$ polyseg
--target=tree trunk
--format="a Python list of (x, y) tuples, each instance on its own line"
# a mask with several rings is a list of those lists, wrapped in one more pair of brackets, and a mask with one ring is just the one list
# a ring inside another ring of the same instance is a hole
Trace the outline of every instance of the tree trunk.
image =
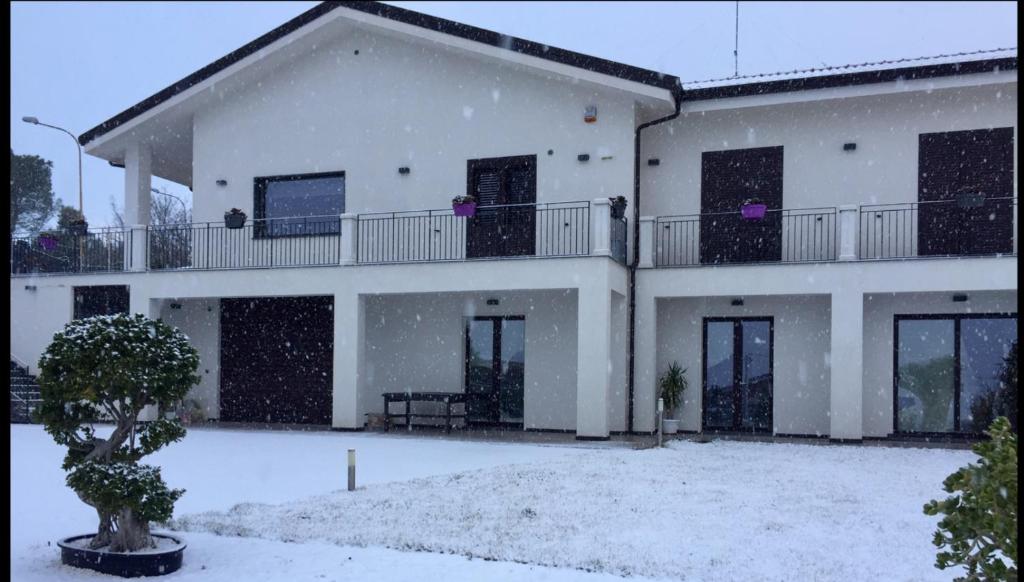
[(117, 531), (113, 534), (110, 545), (110, 552), (129, 552), (156, 547), (150, 533), (149, 523), (136, 517), (131, 508), (125, 508), (119, 511), (117, 519)]
[(89, 544), (89, 549), (97, 549), (106, 546), (110, 544), (114, 532), (112, 518), (110, 514), (97, 509), (100, 521), (97, 535), (93, 537)]

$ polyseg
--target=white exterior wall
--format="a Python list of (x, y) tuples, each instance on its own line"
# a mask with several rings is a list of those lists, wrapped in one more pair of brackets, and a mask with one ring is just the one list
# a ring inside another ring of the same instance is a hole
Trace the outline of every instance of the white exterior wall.
[[(783, 208), (797, 209), (848, 204), (881, 204), (917, 201), (918, 191), (918, 135), (924, 133), (1002, 127), (1017, 128), (1017, 86), (1015, 82), (976, 86), (772, 105), (743, 107), (744, 98), (728, 100), (736, 108), (693, 111), (709, 105), (701, 101), (688, 104), (680, 118), (645, 130), (641, 168), (643, 215), (659, 216), (700, 213), (701, 153), (708, 151), (776, 146), (783, 146)], [(856, 142), (856, 151), (843, 152), (843, 143)], [(647, 158), (661, 158), (660, 166), (646, 166)], [(933, 82), (918, 82), (922, 90)]]
[[(465, 320), (473, 316), (525, 315), (525, 352), (524, 429), (574, 430), (576, 420), (577, 347), (576, 326), (576, 290), (553, 290), (515, 293), (381, 296), (368, 297), (366, 311), (366, 383), (362, 386), (361, 413), (383, 413), (383, 392), (404, 390), (464, 392)], [(486, 299), (499, 299), (499, 306), (489, 306)]]
[(731, 306), (731, 297), (718, 297), (663, 299), (658, 301), (657, 360), (658, 378), (674, 360), (687, 370), (688, 387), (683, 396), (682, 410), (677, 412), (681, 430), (701, 431), (703, 369), (702, 364), (702, 320), (706, 317), (773, 317), (773, 432), (782, 434), (829, 435), (830, 374), (827, 361), (829, 353), (831, 305), (829, 296), (808, 295), (803, 296), (744, 296), (744, 306)]
[(11, 278), (10, 283), (11, 292), (10, 315), (10, 332), (11, 354), (27, 366), (31, 375), (39, 372), (38, 361), (55, 334), (71, 321), (74, 315), (73, 286), (70, 280), (54, 281), (47, 285), (45, 279), (41, 281), (27, 278)]
[[(161, 302), (160, 316), (164, 322), (177, 328), (187, 336), (192, 346), (197, 350), (200, 359), (197, 372), (201, 380), (189, 393), (188, 398), (195, 399), (203, 408), (207, 419), (218, 419), (220, 414), (220, 298), (209, 299), (167, 300)], [(180, 309), (171, 309), (171, 304), (181, 305)]]
[(914, 314), (1017, 313), (1017, 291), (967, 291), (968, 301), (954, 303), (952, 299), (953, 291), (938, 293), (892, 294), (867, 294), (864, 300), (864, 370), (863, 385), (864, 389), (863, 424), (865, 436), (883, 437), (893, 433), (893, 390), (894, 316)]
[[(462, 55), (441, 46), (354, 31), (269, 72), (245, 91), (225, 94), (220, 104), (202, 109), (194, 115), (193, 161), (195, 221), (222, 221), (224, 211), (237, 206), (253, 217), (253, 177), (333, 171), (346, 172), (346, 213), (448, 208), (454, 195), (466, 193), (468, 159), (522, 155), (537, 155), (537, 202), (591, 200), (598, 197), (633, 196), (633, 160), (634, 98), (625, 92), (545, 78), (514, 65), (492, 63)], [(584, 108), (590, 104), (598, 107), (598, 121), (590, 125), (583, 121)], [(590, 153), (590, 162), (576, 161), (580, 153)], [(398, 175), (400, 165), (412, 169), (409, 175)], [(220, 178), (228, 181), (225, 187), (215, 185)]]

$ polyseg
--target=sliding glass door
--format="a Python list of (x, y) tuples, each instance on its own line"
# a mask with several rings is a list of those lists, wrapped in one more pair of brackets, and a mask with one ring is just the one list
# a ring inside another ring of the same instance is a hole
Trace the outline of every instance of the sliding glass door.
[(772, 318), (705, 318), (704, 323), (704, 358), (703, 425), (706, 430), (765, 432), (772, 430)]
[(922, 315), (895, 316), (894, 431), (900, 433), (957, 433), (978, 434), (985, 430), (995, 417), (1005, 412), (1009, 402), (1015, 407), (1016, 386), (1006, 383), (1004, 377), (1009, 355), (1017, 340), (1017, 324), (1015, 315), (1008, 314)]

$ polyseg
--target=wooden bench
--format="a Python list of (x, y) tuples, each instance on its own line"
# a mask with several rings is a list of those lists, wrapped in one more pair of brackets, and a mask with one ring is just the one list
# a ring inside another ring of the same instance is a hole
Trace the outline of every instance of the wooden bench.
[[(445, 418), (445, 427), (446, 433), (450, 433), (453, 419), (466, 418), (465, 410), (466, 398), (465, 393), (433, 392), (388, 392), (383, 394), (385, 403), (385, 430), (390, 430), (393, 418), (404, 418), (406, 429), (411, 430), (411, 417), (428, 418)], [(436, 402), (445, 404), (445, 414), (430, 414), (412, 413), (411, 408), (411, 402)], [(391, 403), (404, 403), (406, 412), (397, 414), (391, 412)], [(452, 404), (462, 404), (463, 413), (459, 414), (452, 414)]]

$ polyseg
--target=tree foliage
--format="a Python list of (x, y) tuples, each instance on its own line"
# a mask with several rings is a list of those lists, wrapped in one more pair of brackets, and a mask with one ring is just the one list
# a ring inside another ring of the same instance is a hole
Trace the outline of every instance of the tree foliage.
[[(101, 522), (89, 547), (110, 547), (110, 551), (133, 551), (154, 545), (148, 529), (150, 521), (163, 522), (171, 518), (174, 503), (185, 491), (166, 487), (158, 468), (137, 463), (143, 457), (184, 437), (185, 429), (175, 420), (162, 419), (139, 424), (138, 415), (149, 405), (165, 407), (184, 397), (197, 382), (198, 354), (181, 331), (141, 315), (118, 314), (74, 320), (55, 336), (39, 361), (39, 381), (42, 403), (36, 415), (57, 443), (69, 448), (62, 467), (68, 472), (67, 483), (85, 503), (95, 508)], [(106, 438), (99, 438), (93, 423), (101, 413), (114, 422), (113, 432)]]
[(980, 457), (978, 464), (968, 464), (944, 480), (944, 490), (953, 495), (942, 501), (932, 500), (923, 507), (927, 515), (943, 515), (932, 542), (941, 550), (937, 555), (936, 567), (940, 569), (961, 565), (967, 567), (967, 575), (956, 580), (972, 582), (1017, 580), (1017, 495), (1018, 491), (1017, 462), (1017, 439), (1007, 418), (1001, 417), (994, 421), (987, 433), (992, 439), (974, 445), (973, 449)]
[(16, 155), (11, 149), (10, 199), (10, 222), (11, 232), (37, 233), (56, 213), (59, 200), (55, 200), (52, 188), (52, 162), (35, 155)]

